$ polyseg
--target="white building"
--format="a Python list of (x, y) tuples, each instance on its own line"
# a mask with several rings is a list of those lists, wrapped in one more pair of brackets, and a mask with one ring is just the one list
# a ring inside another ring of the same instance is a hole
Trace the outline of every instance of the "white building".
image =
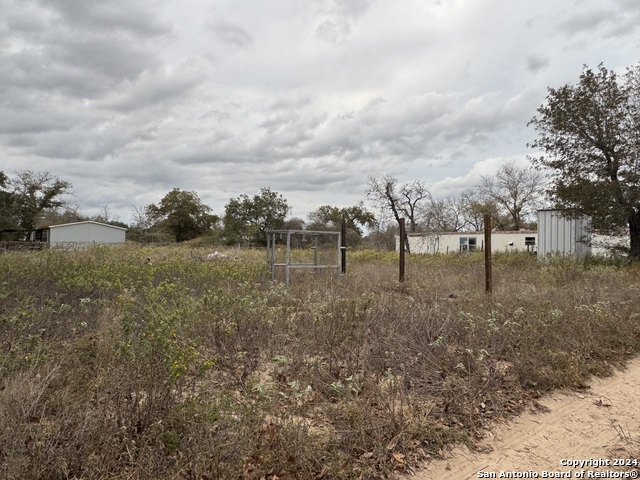
[[(442, 233), (408, 233), (409, 246), (412, 253), (432, 254), (443, 253), (462, 253), (477, 250), (484, 250), (484, 232), (446, 232)], [(504, 232), (496, 231), (491, 234), (491, 248), (492, 252), (536, 251), (537, 235), (536, 231), (518, 231)], [(396, 236), (396, 251), (400, 250), (399, 236)]]
[(47, 244), (51, 247), (81, 247), (96, 244), (125, 244), (126, 229), (121, 227), (92, 221), (79, 222), (57, 225), (52, 225), (48, 227), (37, 229), (32, 235), (32, 240), (39, 241)]
[[(628, 235), (613, 236), (591, 233), (591, 218), (586, 216), (576, 217), (565, 217), (559, 210), (539, 210), (537, 214), (538, 231), (516, 231), (508, 232), (494, 231), (491, 235), (492, 252), (508, 252), (523, 251), (536, 252), (539, 257), (558, 254), (582, 257), (589, 255), (607, 256), (617, 252), (623, 252), (629, 248)], [(461, 253), (477, 250), (484, 250), (484, 232), (447, 232), (443, 233), (407, 233), (411, 253), (431, 254), (444, 253)], [(399, 236), (396, 236), (396, 252), (400, 249)]]
[(618, 235), (605, 235), (595, 232), (592, 233), (591, 242), (591, 255), (598, 256), (627, 255), (630, 247), (630, 237), (628, 231), (624, 231)]

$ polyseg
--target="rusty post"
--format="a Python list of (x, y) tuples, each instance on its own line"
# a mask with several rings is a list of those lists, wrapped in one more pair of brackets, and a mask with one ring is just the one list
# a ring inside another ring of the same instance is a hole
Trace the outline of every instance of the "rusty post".
[(399, 224), (399, 241), (400, 245), (399, 256), (399, 282), (402, 283), (404, 282), (405, 274), (405, 246), (406, 240), (405, 219), (401, 217)]
[(484, 240), (485, 262), (485, 289), (486, 293), (491, 294), (492, 292), (492, 278), (491, 237), (491, 216), (488, 214), (484, 214)]
[(341, 275), (346, 275), (346, 223), (344, 218), (341, 223), (340, 244), (340, 251), (341, 257), (340, 255), (341, 261), (340, 260), (341, 267)]

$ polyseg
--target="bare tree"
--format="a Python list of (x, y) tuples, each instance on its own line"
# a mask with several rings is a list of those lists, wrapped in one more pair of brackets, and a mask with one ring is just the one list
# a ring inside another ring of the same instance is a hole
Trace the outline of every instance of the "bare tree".
[[(430, 201), (432, 196), (422, 181), (416, 180), (402, 185), (398, 185), (398, 181), (394, 176), (386, 175), (380, 179), (373, 177), (369, 177), (368, 187), (365, 193), (368, 199), (385, 210), (392, 212), (394, 218), (399, 225), (401, 218), (405, 218), (408, 222), (409, 232), (416, 232), (418, 224), (419, 204), (424, 201)], [(410, 252), (408, 239), (405, 243), (405, 251)]]
[(518, 167), (512, 161), (500, 167), (495, 176), (482, 176), (482, 182), (479, 187), (479, 191), (485, 198), (485, 203), (492, 200), (509, 220), (507, 225), (507, 229), (519, 230), (523, 228), (527, 217), (533, 212), (543, 196), (544, 176), (538, 171), (528, 168)]
[(468, 222), (466, 215), (466, 206), (461, 197), (449, 197), (439, 200), (431, 200), (423, 213), (421, 223), (426, 231), (435, 232), (452, 232), (461, 231), (467, 228)]
[(145, 243), (156, 242), (168, 242), (172, 240), (170, 234), (164, 225), (156, 225), (154, 220), (145, 207), (140, 207), (132, 206), (133, 210), (133, 223), (129, 225), (129, 228), (127, 232), (127, 238), (133, 240)]
[(498, 230), (508, 230), (511, 222), (510, 217), (506, 216), (498, 206), (495, 200), (482, 194), (480, 186), (476, 186), (465, 190), (461, 193), (459, 199), (461, 206), (465, 221), (465, 228), (474, 231), (482, 231), (484, 228), (484, 215), (489, 214), (492, 218), (494, 228)]
[(105, 204), (100, 207), (100, 213), (97, 214), (92, 217), (93, 220), (98, 222), (107, 223), (111, 221), (112, 220), (111, 215), (111, 211), (108, 205)]

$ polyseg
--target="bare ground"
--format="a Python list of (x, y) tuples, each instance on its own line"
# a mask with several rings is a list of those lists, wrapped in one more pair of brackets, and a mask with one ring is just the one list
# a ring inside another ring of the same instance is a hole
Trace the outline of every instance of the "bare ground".
[[(540, 399), (540, 406), (534, 411), (529, 411), (508, 422), (495, 427), (480, 444), (478, 451), (471, 451), (465, 447), (456, 447), (445, 453), (445, 459), (432, 461), (405, 479), (411, 478), (420, 480), (443, 479), (501, 478), (499, 472), (534, 472), (525, 477), (505, 477), (510, 478), (544, 478), (544, 472), (557, 472), (557, 477), (549, 476), (545, 478), (616, 478), (607, 474), (607, 470), (628, 472), (624, 478), (637, 478), (638, 468), (635, 460), (640, 452), (640, 357), (628, 363), (625, 369), (608, 378), (594, 378), (590, 384), (590, 388), (582, 392), (558, 392)], [(562, 460), (591, 460), (610, 460), (611, 466), (575, 466), (563, 465)], [(631, 459), (631, 465), (614, 467), (615, 459)], [(584, 477), (580, 477), (581, 470), (586, 470)]]

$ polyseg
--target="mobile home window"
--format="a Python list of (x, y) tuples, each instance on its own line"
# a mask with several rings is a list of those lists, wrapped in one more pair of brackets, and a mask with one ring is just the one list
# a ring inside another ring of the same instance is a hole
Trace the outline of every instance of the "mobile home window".
[(476, 250), (477, 246), (477, 237), (460, 237), (460, 252), (464, 252)]

